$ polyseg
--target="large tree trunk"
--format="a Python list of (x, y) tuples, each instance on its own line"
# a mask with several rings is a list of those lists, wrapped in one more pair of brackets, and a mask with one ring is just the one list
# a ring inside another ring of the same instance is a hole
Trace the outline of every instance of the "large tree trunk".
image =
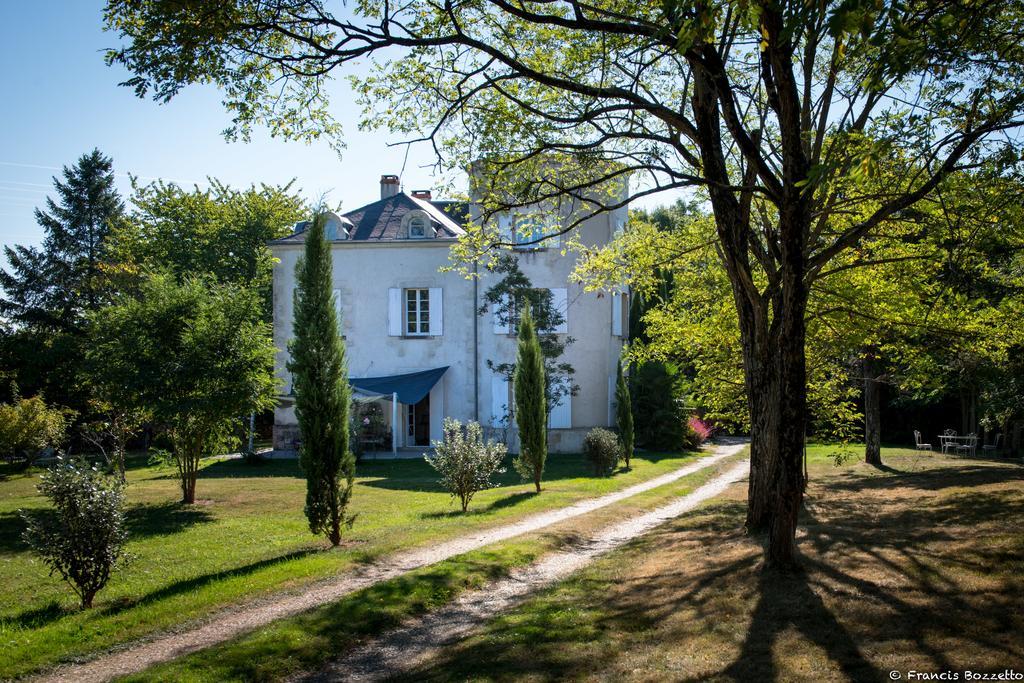
[(864, 413), (865, 435), (865, 463), (877, 466), (882, 464), (880, 452), (881, 430), (881, 408), (878, 364), (876, 358), (869, 350), (864, 356), (862, 363), (862, 367), (864, 378)]
[(786, 569), (796, 567), (795, 532), (806, 482), (804, 463), (804, 444), (806, 425), (805, 293), (802, 282), (794, 276), (789, 278), (792, 291), (783, 291), (772, 302), (773, 316), (754, 315), (746, 319), (741, 315), (741, 334), (743, 341), (745, 373), (751, 420), (751, 470), (748, 487), (747, 531), (751, 533), (766, 533), (765, 567)]

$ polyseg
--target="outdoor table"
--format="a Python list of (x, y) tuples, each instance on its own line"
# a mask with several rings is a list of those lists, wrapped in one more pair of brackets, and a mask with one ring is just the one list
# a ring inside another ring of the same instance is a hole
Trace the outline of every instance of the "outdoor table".
[(941, 450), (943, 444), (947, 442), (951, 442), (956, 445), (959, 451), (960, 445), (969, 446), (971, 455), (975, 454), (979, 436), (963, 435), (952, 435), (940, 434), (938, 436)]

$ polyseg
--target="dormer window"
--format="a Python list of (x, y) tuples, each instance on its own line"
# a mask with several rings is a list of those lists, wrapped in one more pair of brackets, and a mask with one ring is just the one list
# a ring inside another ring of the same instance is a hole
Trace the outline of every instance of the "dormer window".
[(406, 220), (406, 233), (409, 239), (423, 239), (431, 237), (433, 231), (431, 227), (429, 219), (425, 213), (421, 211), (412, 211), (408, 216)]

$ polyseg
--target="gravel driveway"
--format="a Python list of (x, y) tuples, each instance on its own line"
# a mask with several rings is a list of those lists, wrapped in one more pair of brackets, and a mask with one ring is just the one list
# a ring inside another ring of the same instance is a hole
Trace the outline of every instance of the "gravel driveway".
[[(385, 680), (410, 669), (445, 647), (464, 638), (499, 613), (516, 605), (538, 591), (582, 568), (600, 555), (616, 548), (718, 495), (748, 474), (749, 461), (744, 460), (686, 496), (651, 511), (605, 528), (567, 549), (544, 556), (532, 565), (513, 571), (509, 577), (494, 581), (482, 589), (463, 594), (452, 604), (382, 636), (357, 649), (321, 671), (295, 680), (312, 681), (372, 681)], [(742, 446), (722, 446), (715, 455), (734, 455)]]

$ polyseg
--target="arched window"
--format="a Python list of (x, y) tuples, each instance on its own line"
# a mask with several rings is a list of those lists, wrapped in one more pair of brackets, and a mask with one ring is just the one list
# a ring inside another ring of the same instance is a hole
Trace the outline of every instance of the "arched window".
[(420, 239), (427, 238), (430, 234), (430, 229), (428, 217), (423, 213), (418, 211), (410, 214), (407, 223), (407, 234), (410, 239)]

